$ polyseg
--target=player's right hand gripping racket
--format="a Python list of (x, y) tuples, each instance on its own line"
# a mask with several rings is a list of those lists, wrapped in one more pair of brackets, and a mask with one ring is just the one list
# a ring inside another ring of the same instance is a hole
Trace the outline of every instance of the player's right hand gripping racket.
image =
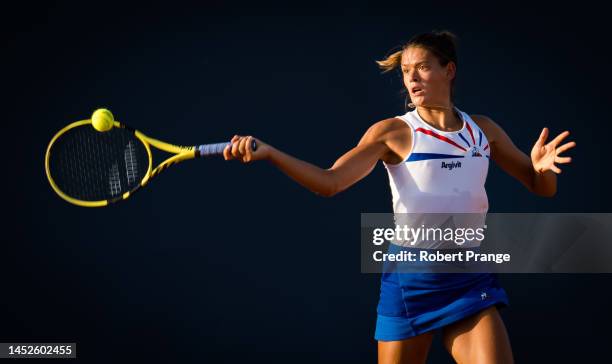
[[(127, 199), (135, 192), (149, 183), (151, 179), (172, 165), (190, 159), (208, 156), (222, 155), (224, 149), (230, 142), (206, 144), (195, 146), (178, 146), (148, 137), (139, 131), (113, 120), (109, 131), (99, 131), (94, 128), (90, 119), (70, 123), (54, 135), (48, 146), (45, 157), (45, 166), (47, 178), (53, 189), (61, 198), (75, 205), (86, 207), (101, 207)], [(151, 147), (174, 154), (154, 168)], [(258, 148), (254, 139), (251, 146), (253, 152)]]

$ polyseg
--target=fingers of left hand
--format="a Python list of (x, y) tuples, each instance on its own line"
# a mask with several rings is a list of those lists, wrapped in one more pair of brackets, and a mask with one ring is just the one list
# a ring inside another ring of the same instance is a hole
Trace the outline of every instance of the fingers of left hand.
[(548, 136), (548, 128), (544, 127), (546, 128), (543, 128), (539, 137), (537, 143), (541, 145), (544, 144)]
[(571, 157), (562, 157), (556, 156), (554, 160), (555, 163), (559, 163), (563, 164), (571, 162)]
[(557, 145), (571, 133), (568, 131), (564, 131), (564, 132), (560, 134), (552, 140), (549, 144), (552, 145), (556, 146)]
[(567, 150), (576, 146), (576, 143), (572, 141), (572, 142), (567, 143), (556, 149), (557, 150), (557, 154), (559, 154)]

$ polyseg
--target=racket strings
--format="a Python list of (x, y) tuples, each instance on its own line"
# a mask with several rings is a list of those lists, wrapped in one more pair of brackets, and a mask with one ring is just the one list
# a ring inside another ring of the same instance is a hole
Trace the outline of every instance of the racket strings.
[(128, 131), (116, 128), (106, 132), (98, 132), (89, 125), (85, 125), (67, 131), (57, 139), (52, 147), (50, 154), (49, 168), (53, 179), (59, 188), (66, 194), (74, 198), (87, 201), (95, 201), (115, 198), (137, 186), (146, 174), (149, 164), (149, 160), (147, 152), (141, 141)]
[(136, 154), (136, 150), (134, 144), (134, 142), (130, 140), (127, 145), (124, 151), (124, 157), (126, 169), (126, 175), (128, 184), (133, 185), (137, 181), (138, 175), (138, 162)]

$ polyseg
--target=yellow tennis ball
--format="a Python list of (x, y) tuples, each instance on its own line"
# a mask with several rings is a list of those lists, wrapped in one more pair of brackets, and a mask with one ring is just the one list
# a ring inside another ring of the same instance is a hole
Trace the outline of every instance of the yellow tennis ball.
[(107, 109), (102, 108), (94, 111), (91, 118), (92, 125), (97, 131), (104, 132), (112, 129), (114, 122), (114, 118), (112, 113)]

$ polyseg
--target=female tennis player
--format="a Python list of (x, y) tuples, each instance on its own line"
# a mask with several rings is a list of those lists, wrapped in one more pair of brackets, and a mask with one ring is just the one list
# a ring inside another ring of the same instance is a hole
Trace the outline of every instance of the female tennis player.
[[(380, 159), (388, 172), (395, 213), (451, 212), (487, 212), (488, 200), (484, 186), (490, 158), (536, 195), (552, 197), (556, 192), (556, 175), (562, 171), (554, 163), (569, 163), (572, 158), (559, 155), (575, 146), (575, 141), (559, 145), (570, 133), (565, 131), (547, 143), (549, 129), (543, 128), (531, 151), (530, 157), (517, 148), (501, 127), (489, 117), (482, 115), (468, 115), (453, 104), (453, 87), (457, 69), (456, 37), (449, 31), (435, 31), (416, 35), (398, 51), (378, 63), (385, 72), (400, 68), (413, 110), (403, 115), (376, 122), (365, 133), (357, 145), (337, 160), (331, 168), (323, 169), (289, 155), (257, 139), (258, 147), (254, 153), (251, 149), (252, 136), (235, 135), (223, 154), (226, 160), (236, 159), (246, 163), (257, 160), (268, 160), (294, 180), (316, 194), (330, 197), (348, 188), (369, 174)], [(425, 363), (435, 330), (441, 329), (444, 346), (458, 363), (513, 363), (510, 341), (498, 309), (508, 305), (508, 297), (494, 275), (489, 273), (460, 274), (424, 273), (382, 273), (375, 337), (378, 342), (378, 363)]]

